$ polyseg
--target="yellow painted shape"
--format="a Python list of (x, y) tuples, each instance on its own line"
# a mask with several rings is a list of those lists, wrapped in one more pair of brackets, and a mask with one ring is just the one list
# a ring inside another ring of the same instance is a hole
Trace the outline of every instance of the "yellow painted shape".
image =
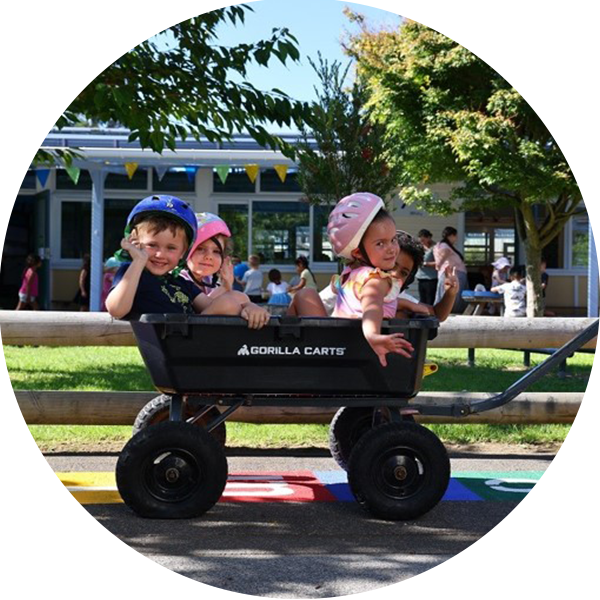
[(61, 482), (69, 489), (75, 499), (83, 505), (96, 504), (111, 504), (123, 502), (116, 487), (115, 472), (57, 472), (56, 474)]

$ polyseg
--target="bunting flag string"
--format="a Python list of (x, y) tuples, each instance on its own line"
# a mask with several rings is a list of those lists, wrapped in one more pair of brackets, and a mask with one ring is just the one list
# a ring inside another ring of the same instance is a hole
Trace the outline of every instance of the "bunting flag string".
[(225, 185), (228, 175), (230, 171), (230, 167), (227, 165), (220, 165), (215, 167), (215, 169), (217, 173), (222, 184)]
[(168, 170), (168, 167), (162, 166), (155, 166), (154, 169), (158, 178), (159, 181), (161, 181)]
[(247, 174), (251, 182), (254, 183), (256, 180), (259, 170), (259, 165), (257, 164), (246, 164), (245, 167), (246, 174)]
[(185, 169), (188, 179), (189, 183), (194, 183), (196, 173), (198, 169), (198, 167), (194, 166), (186, 166)]
[(131, 180), (138, 167), (138, 163), (136, 162), (125, 162), (125, 167), (129, 180)]
[(36, 175), (39, 182), (42, 188), (44, 188), (48, 179), (50, 173), (50, 169), (37, 169), (36, 171)]
[(288, 169), (288, 165), (284, 165), (283, 164), (279, 165), (274, 165), (274, 168), (283, 184), (285, 181)]
[(70, 166), (65, 168), (70, 178), (74, 184), (75, 185), (77, 185), (79, 180), (80, 174), (80, 168), (74, 166)]

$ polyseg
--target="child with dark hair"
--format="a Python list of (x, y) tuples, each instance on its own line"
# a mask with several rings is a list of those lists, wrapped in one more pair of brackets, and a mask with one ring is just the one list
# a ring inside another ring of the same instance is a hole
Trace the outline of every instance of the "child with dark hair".
[(444, 291), (440, 300), (434, 305), (420, 302), (405, 292), (406, 288), (414, 281), (417, 272), (423, 261), (425, 250), (419, 242), (404, 232), (398, 231), (398, 237), (399, 253), (394, 267), (390, 272), (394, 277), (402, 282), (401, 293), (398, 299), (396, 317), (401, 318), (409, 317), (411, 313), (429, 315), (437, 317), (440, 321), (444, 321), (449, 315), (455, 302), (456, 295), (459, 290), (459, 283), (454, 269), (447, 266), (444, 275)]
[(502, 294), (504, 302), (504, 317), (525, 317), (527, 312), (526, 299), (527, 289), (523, 282), (523, 276), (521, 267), (514, 266), (510, 269), (509, 276), (510, 281), (499, 286), (492, 287), (490, 291)]
[(269, 294), (268, 304), (286, 305), (286, 306), (290, 304), (292, 299), (288, 292), (289, 284), (282, 280), (281, 272), (277, 269), (271, 269), (268, 274), (268, 278), (270, 282), (267, 286), (267, 291)]
[(34, 310), (39, 310), (39, 306), (37, 301), (39, 282), (37, 271), (42, 264), (40, 255), (30, 254), (26, 257), (25, 266), (22, 275), (22, 282), (18, 294), (19, 300), (15, 310), (22, 310), (30, 307)]
[(297, 284), (290, 287), (288, 293), (293, 294), (302, 289), (311, 289), (318, 290), (314, 275), (310, 269), (308, 260), (305, 256), (301, 255), (295, 260), (296, 270), (300, 278)]

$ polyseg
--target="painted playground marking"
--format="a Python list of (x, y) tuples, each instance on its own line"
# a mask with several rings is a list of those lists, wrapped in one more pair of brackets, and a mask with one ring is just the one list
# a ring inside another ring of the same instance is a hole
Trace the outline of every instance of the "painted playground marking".
[[(354, 498), (348, 486), (346, 473), (342, 471), (316, 471), (303, 470), (290, 472), (263, 472), (230, 474), (220, 502), (353, 502)], [(443, 501), (519, 501), (529, 492), (544, 472), (523, 471), (510, 473), (494, 472), (458, 472), (453, 474), (446, 492)], [(56, 474), (67, 489), (82, 505), (122, 503), (116, 485), (114, 472), (58, 472)]]

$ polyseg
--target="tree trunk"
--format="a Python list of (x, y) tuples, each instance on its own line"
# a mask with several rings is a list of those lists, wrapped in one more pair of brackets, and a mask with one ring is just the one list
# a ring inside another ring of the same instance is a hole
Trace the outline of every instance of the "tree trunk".
[(524, 202), (521, 206), (515, 210), (518, 231), (525, 248), (526, 258), (527, 315), (527, 317), (542, 317), (544, 312), (543, 301), (543, 297), (541, 285), (541, 267), (542, 249), (539, 238), (538, 225), (534, 216), (531, 205)]
[(527, 317), (541, 317), (544, 315), (543, 296), (541, 285), (541, 261), (542, 255), (541, 248), (532, 244), (528, 239), (525, 243), (526, 256), (527, 294)]

